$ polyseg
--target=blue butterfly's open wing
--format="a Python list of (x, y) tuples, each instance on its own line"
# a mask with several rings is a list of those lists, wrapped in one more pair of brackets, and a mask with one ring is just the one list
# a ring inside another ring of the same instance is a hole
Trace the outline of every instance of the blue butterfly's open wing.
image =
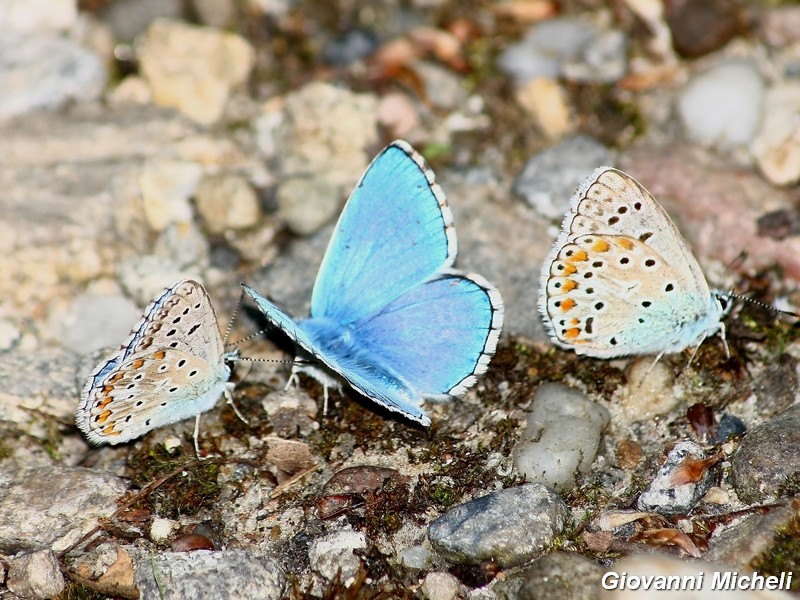
[(483, 278), (450, 270), (444, 272), (438, 277), (413, 288), (390, 303), (376, 315), (355, 326), (353, 334), (371, 362), (386, 366), (399, 373), (412, 385), (415, 393), (419, 399), (461, 395), (477, 381), (477, 377), (484, 373), (495, 351), (503, 322), (503, 305), (499, 292)]
[(456, 255), (456, 237), (451, 214), (444, 195), (421, 156), (403, 141), (396, 141), (376, 157), (357, 185), (343, 210), (324, 257), (314, 288), (311, 305), (311, 317), (327, 317), (342, 325), (352, 324), (378, 312), (389, 303), (436, 273), (451, 266)]

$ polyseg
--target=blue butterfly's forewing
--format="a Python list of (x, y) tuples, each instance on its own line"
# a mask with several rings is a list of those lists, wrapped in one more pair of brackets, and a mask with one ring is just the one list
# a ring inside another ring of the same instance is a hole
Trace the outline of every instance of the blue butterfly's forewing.
[(456, 238), (451, 213), (439, 186), (419, 155), (404, 142), (395, 142), (376, 157), (355, 188), (342, 212), (327, 249), (314, 286), (311, 305), (311, 317), (326, 316), (342, 324), (357, 322), (379, 310), (412, 287), (426, 280), (440, 270), (452, 266), (456, 252)]

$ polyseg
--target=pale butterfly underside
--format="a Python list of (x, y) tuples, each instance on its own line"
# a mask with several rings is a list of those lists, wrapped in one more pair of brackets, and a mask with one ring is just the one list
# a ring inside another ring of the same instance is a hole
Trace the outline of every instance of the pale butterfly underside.
[(91, 444), (119, 444), (137, 438), (150, 431), (200, 414), (213, 408), (223, 393), (230, 399), (230, 368), (228, 362), (237, 358), (238, 351), (225, 352), (214, 309), (206, 290), (196, 281), (185, 279), (167, 289), (153, 300), (127, 340), (115, 354), (100, 363), (87, 379), (76, 414), (76, 424)]
[(721, 320), (731, 306), (726, 293), (710, 289), (699, 265), (673, 222), (651, 194), (629, 175), (609, 167), (600, 167), (577, 189), (557, 240), (543, 267), (540, 279), (539, 310), (552, 341), (560, 347), (593, 357), (608, 358), (629, 355), (661, 355), (699, 346), (707, 336), (719, 333), (724, 338), (724, 325)]
[(404, 141), (396, 141), (381, 152), (367, 169), (343, 209), (323, 259), (313, 288), (310, 317), (297, 322), (252, 288), (243, 284), (244, 291), (251, 296), (271, 324), (284, 332), (300, 348), (300, 358), (313, 366), (300, 368), (326, 384), (343, 381), (364, 396), (391, 411), (428, 426), (431, 419), (419, 408), (425, 399), (442, 399), (463, 395), (485, 371), (496, 348), (503, 321), (503, 305), (499, 291), (484, 278), (452, 269), (456, 256), (456, 234), (451, 213), (443, 192), (423, 158)]

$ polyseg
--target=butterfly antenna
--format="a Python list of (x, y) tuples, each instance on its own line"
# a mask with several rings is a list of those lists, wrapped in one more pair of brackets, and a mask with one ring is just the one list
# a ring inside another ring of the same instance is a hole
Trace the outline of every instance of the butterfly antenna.
[(732, 292), (724, 292), (727, 297), (751, 303), (770, 311), (776, 313), (796, 318), (800, 318), (800, 314), (790, 311), (777, 308), (767, 303)]
[(236, 358), (237, 361), (255, 362), (272, 363), (276, 363), (293, 364), (297, 361), (292, 360), (282, 359), (272, 359), (262, 358), (244, 357), (241, 356)]
[(264, 328), (257, 331), (241, 339), (236, 341), (229, 344), (231, 346), (236, 346), (257, 337), (268, 330), (270, 328)]
[(229, 337), (234, 323), (238, 315), (240, 309), (243, 303), (244, 295), (244, 291), (240, 291), (240, 297), (228, 323), (225, 332), (223, 339), (223, 346), (227, 346), (227, 341)]

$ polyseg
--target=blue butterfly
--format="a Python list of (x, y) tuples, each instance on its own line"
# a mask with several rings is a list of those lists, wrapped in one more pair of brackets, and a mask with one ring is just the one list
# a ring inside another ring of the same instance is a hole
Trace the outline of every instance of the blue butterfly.
[(299, 346), (301, 359), (310, 365), (299, 368), (327, 385), (344, 380), (357, 391), (389, 410), (428, 426), (431, 419), (419, 408), (425, 399), (441, 400), (463, 395), (486, 370), (497, 344), (503, 321), (503, 303), (498, 290), (482, 277), (452, 269), (456, 254), (456, 232), (445, 196), (423, 158), (404, 141), (395, 141), (378, 155), (361, 178), (343, 210), (325, 254), (312, 293), (310, 317), (297, 322), (249, 286), (242, 284), (271, 324), (281, 330)]

